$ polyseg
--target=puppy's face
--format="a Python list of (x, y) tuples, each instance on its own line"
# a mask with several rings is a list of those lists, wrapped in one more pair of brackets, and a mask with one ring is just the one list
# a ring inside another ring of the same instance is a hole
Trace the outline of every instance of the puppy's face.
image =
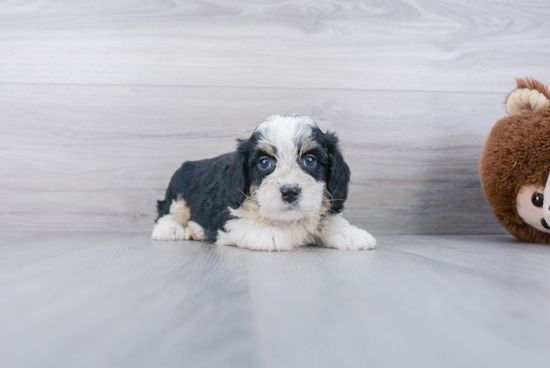
[[(250, 196), (259, 207), (259, 211), (264, 217), (277, 220), (294, 220), (323, 214), (330, 209), (333, 195), (329, 190), (328, 183), (331, 176), (338, 175), (338, 170), (334, 170), (334, 165), (337, 165), (334, 155), (339, 153), (336, 146), (337, 139), (333, 134), (323, 134), (310, 118), (302, 116), (276, 116), (271, 117), (261, 124), (246, 143), (246, 156), (245, 170), (249, 185), (248, 192)], [(347, 183), (349, 176), (349, 169), (345, 178), (345, 192), (343, 202), (347, 193)], [(342, 158), (341, 165), (344, 172), (347, 168)], [(334, 148), (331, 153), (331, 143)]]

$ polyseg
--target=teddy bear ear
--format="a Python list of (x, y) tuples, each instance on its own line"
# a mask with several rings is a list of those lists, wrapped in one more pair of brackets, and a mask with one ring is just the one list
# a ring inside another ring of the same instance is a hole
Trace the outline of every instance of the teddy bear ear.
[(507, 96), (506, 103), (508, 115), (512, 115), (521, 114), (546, 108), (550, 106), (550, 94), (547, 86), (536, 80), (528, 78), (523, 79), (517, 78), (516, 80), (517, 84), (517, 88)]

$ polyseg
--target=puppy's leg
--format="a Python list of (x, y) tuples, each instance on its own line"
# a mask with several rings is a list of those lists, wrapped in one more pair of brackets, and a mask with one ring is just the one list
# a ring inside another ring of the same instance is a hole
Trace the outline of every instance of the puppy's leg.
[(376, 245), (376, 241), (374, 237), (366, 231), (351, 225), (340, 215), (329, 215), (319, 223), (319, 245), (332, 248), (351, 250), (360, 250), (373, 249)]
[(193, 221), (189, 221), (188, 224), (188, 228), (190, 233), (190, 237), (195, 240), (202, 241), (206, 239), (206, 235), (203, 227), (197, 223)]
[(225, 227), (226, 232), (220, 230), (216, 244), (232, 245), (253, 250), (274, 251), (293, 250), (292, 240), (289, 234), (279, 228), (264, 224), (253, 219), (240, 218), (228, 222)]
[(154, 240), (190, 240), (191, 233), (188, 226), (190, 214), (190, 211), (183, 199), (173, 200), (168, 214), (158, 219), (156, 224), (153, 230), (151, 238)]

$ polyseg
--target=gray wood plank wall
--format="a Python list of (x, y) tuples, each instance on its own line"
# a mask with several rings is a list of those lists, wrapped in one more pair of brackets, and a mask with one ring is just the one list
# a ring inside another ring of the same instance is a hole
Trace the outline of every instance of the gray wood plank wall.
[(352, 171), (351, 193), (346, 212), (348, 219), (376, 234), (493, 233), (504, 232), (495, 221), (480, 189), (477, 162), (485, 139), (492, 125), (504, 115), (503, 98), (514, 85), (514, 77), (532, 76), (550, 84), (549, 9), (548, 1), (311, 1), (126, 1), (106, 2), (70, 1), (13, 1), (0, 3), (0, 227), (15, 230), (111, 231), (150, 231), (155, 214), (155, 200), (161, 197), (172, 173), (183, 161), (214, 156), (233, 149), (235, 137), (247, 137), (258, 123), (273, 113), (299, 113), (311, 116), (324, 129), (337, 130)]

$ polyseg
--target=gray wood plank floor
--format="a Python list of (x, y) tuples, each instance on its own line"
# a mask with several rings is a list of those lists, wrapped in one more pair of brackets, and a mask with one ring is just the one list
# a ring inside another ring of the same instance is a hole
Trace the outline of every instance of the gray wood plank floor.
[(3, 233), (0, 238), (0, 360), (5, 367), (355, 367), (547, 367), (550, 360), (550, 271), (548, 246), (518, 243), (508, 236), (384, 236), (379, 238), (379, 248), (373, 251), (351, 252), (311, 247), (284, 253), (266, 253), (196, 242), (153, 242), (144, 234), (114, 234)]

